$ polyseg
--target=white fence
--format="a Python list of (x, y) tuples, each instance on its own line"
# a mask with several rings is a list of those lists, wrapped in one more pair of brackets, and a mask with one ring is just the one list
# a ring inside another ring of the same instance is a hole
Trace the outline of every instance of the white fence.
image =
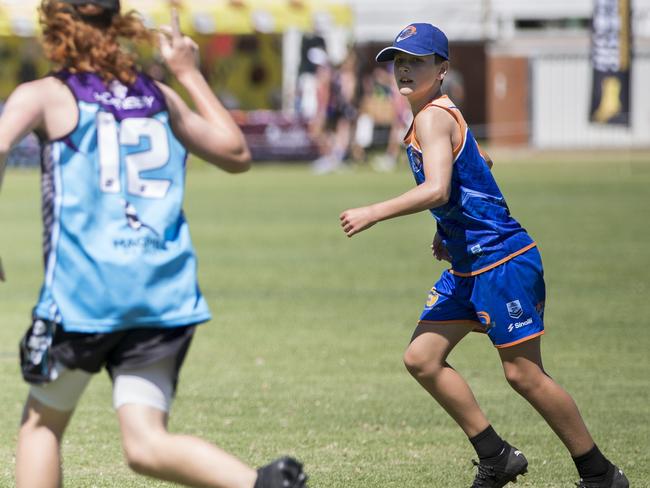
[(591, 97), (591, 66), (587, 55), (554, 55), (540, 57), (531, 59), (531, 97), (532, 133), (531, 144), (538, 148), (592, 148), (615, 147), (646, 148), (650, 147), (650, 55), (636, 56), (632, 70), (631, 95), (631, 127), (595, 124), (589, 123), (589, 112)]

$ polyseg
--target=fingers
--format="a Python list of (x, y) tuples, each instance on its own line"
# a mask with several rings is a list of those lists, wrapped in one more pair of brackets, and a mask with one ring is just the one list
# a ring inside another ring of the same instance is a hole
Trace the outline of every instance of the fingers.
[(182, 37), (180, 26), (180, 23), (178, 11), (176, 8), (172, 8), (171, 13), (171, 33), (172, 37), (177, 39)]
[(341, 224), (340, 224), (343, 230), (348, 237), (352, 237), (356, 232), (355, 227), (351, 221), (350, 221), (346, 211), (342, 213), (339, 217)]

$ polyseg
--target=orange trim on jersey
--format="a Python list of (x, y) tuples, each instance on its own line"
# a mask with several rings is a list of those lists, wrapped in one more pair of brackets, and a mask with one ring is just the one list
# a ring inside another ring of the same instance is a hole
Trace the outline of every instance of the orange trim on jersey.
[(508, 348), (527, 341), (531, 340), (544, 334), (545, 332), (546, 331), (541, 331), (526, 337), (513, 342), (501, 345), (495, 345), (496, 348), (500, 349), (504, 348)]
[(415, 131), (415, 121), (414, 119), (405, 137), (403, 142), (407, 145), (411, 145), (417, 150), (421, 153), (422, 151), (421, 147), (417, 139)]
[[(467, 124), (459, 110), (449, 98), (446, 94), (430, 102), (422, 108), (418, 114), (429, 107), (433, 106), (438, 107), (446, 111), (452, 116), (459, 126), (460, 141), (452, 151), (454, 159), (456, 158), (463, 147), (465, 143), (465, 139), (467, 128)], [(422, 152), (421, 147), (417, 138), (415, 123), (415, 116), (413, 121), (403, 140), (404, 144), (414, 146), (418, 151)]]
[(482, 268), (478, 270), (467, 273), (462, 272), (458, 272), (452, 269), (449, 270), (450, 273), (456, 276), (463, 277), (468, 277), (475, 276), (482, 273), (492, 269), (502, 264), (527, 251), (536, 246), (536, 242), (534, 242), (500, 260), (486, 267)]

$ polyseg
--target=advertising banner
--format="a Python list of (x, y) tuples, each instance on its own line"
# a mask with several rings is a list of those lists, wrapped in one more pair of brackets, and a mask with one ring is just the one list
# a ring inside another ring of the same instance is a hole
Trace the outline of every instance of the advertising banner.
[(632, 60), (631, 38), (631, 15), (630, 0), (594, 0), (594, 10), (592, 24), (591, 58), (593, 74), (590, 120), (595, 123), (630, 126), (630, 109), (631, 105), (630, 76)]

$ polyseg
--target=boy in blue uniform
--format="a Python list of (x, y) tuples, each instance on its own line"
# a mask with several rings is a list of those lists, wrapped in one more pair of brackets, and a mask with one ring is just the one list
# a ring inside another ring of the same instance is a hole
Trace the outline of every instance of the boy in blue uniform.
[(398, 197), (369, 206), (346, 210), (339, 216), (344, 232), (350, 237), (383, 220), (429, 209), (438, 224), (432, 247), (434, 257), (452, 262), (452, 268), (444, 273), (432, 289), (404, 358), (407, 369), (461, 427), (474, 447), (480, 460), (473, 487), (502, 487), (526, 472), (528, 463), (523, 453), (503, 440), (490, 425), (466, 382), (446, 361), (451, 350), (472, 330), (486, 332), (498, 350), (506, 377), (513, 388), (535, 407), (566, 446), (574, 460), (581, 479), (578, 486), (585, 488), (627, 488), (629, 484), (623, 472), (605, 458), (593, 441), (572, 398), (543, 369), (540, 347), (545, 297), (542, 263), (535, 242), (510, 214), (509, 209), (490, 171), (492, 161), (480, 149), (460, 112), (450, 99), (441, 93), (441, 86), (448, 69), (448, 41), (443, 32), (429, 24), (410, 24), (398, 34), (392, 46), (386, 48), (377, 55), (377, 62), (393, 61), (395, 78), (401, 94), (407, 97), (415, 118), (405, 138), (408, 158), (417, 186)]
[(42, 79), (18, 86), (9, 99), (0, 121), (0, 171), (10, 147), (33, 129), (43, 141), (42, 180), (45, 276), (31, 326), (21, 344), (21, 363), (24, 379), (31, 384), (19, 434), (16, 462), (16, 483), (19, 488), (61, 487), (60, 441), (78, 401), (93, 373), (106, 366), (113, 382), (113, 402), (119, 421), (125, 455), (130, 467), (139, 473), (189, 486), (224, 488), (302, 488), (306, 484), (300, 463), (285, 457), (255, 471), (237, 458), (196, 437), (168, 433), (166, 426), (179, 372), (196, 326), (211, 317), (198, 286), (194, 253), (182, 207), (188, 150), (231, 174), (248, 170), (250, 155), (241, 131), (214, 95), (195, 65), (196, 43), (180, 34), (177, 17), (160, 40), (161, 56), (195, 104), (199, 113), (193, 112), (173, 90), (136, 70), (133, 57), (121, 49), (119, 38), (152, 42), (152, 36), (133, 13), (121, 15), (119, 0), (43, 0), (41, 10), (45, 52), (60, 70)]

